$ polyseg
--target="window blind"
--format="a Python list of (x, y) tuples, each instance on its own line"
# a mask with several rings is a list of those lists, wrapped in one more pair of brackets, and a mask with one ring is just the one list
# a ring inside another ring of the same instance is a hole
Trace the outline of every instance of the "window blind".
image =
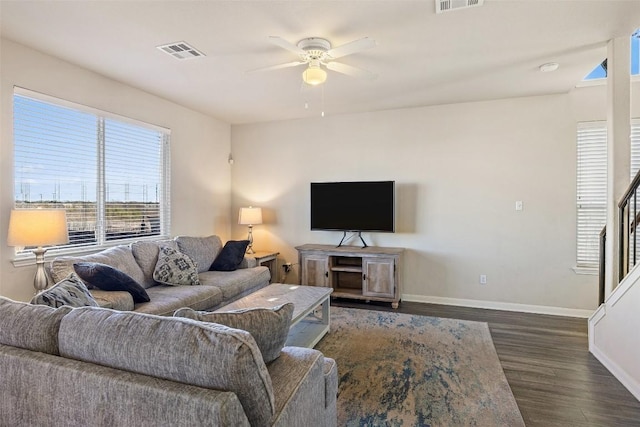
[[(607, 123), (603, 121), (578, 123), (577, 134), (577, 267), (597, 267), (599, 258), (599, 234), (606, 222), (607, 180)], [(631, 123), (631, 165), (631, 181), (640, 169), (640, 120), (634, 119)]]
[(591, 122), (587, 123), (579, 123), (577, 131), (577, 267), (594, 267), (598, 265), (599, 247), (599, 234), (606, 221), (607, 159), (607, 133), (606, 122)]
[(169, 235), (169, 131), (71, 103), (20, 89), (14, 93), (14, 194), (15, 208), (62, 208), (66, 210), (70, 242), (65, 247), (101, 246), (108, 242)]

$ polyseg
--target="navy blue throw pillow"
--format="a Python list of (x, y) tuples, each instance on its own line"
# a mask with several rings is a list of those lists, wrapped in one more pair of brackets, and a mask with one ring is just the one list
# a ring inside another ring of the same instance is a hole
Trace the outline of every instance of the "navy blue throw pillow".
[(126, 291), (131, 294), (135, 303), (149, 302), (150, 298), (143, 287), (127, 274), (108, 265), (99, 263), (81, 262), (73, 265), (75, 271), (82, 280), (91, 285), (99, 289), (107, 291)]
[(225, 245), (212, 264), (209, 270), (220, 271), (235, 271), (243, 260), (249, 241), (247, 240), (242, 240), (238, 241), (228, 241)]

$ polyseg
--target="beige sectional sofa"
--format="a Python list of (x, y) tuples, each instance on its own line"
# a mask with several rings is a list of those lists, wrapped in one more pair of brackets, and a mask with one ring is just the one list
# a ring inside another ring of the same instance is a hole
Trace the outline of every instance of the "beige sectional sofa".
[(337, 367), (334, 361), (311, 349), (284, 347), (277, 359), (266, 365), (253, 337), (246, 331), (188, 319), (119, 311), (97, 307), (57, 308), (27, 304), (0, 298), (0, 424), (10, 426), (250, 426), (336, 426)]
[[(182, 307), (189, 307), (195, 310), (212, 310), (230, 303), (267, 285), (270, 279), (268, 267), (255, 266), (255, 259), (247, 256), (236, 271), (209, 271), (209, 268), (223, 247), (221, 240), (217, 235), (206, 237), (179, 236), (172, 240), (154, 241), (140, 241), (127, 245), (116, 246), (93, 254), (82, 256), (63, 256), (55, 258), (48, 267), (49, 276), (54, 283), (61, 281), (74, 271), (73, 264), (79, 262), (94, 262), (108, 265), (124, 272), (144, 287), (150, 298), (149, 302), (135, 304), (130, 293), (122, 291), (104, 291), (97, 289), (90, 289), (91, 294), (101, 307), (169, 316)], [(168, 246), (189, 256), (197, 265), (200, 286), (170, 286), (158, 284), (152, 276), (158, 259), (159, 246)]]

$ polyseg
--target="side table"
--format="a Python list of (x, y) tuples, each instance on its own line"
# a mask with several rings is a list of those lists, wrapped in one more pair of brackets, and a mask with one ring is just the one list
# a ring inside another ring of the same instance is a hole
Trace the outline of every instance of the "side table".
[(258, 266), (264, 266), (268, 267), (270, 271), (271, 277), (270, 283), (278, 280), (278, 276), (277, 263), (277, 257), (279, 254), (279, 252), (267, 251), (256, 251), (252, 254), (246, 254), (246, 256), (255, 258), (256, 262)]

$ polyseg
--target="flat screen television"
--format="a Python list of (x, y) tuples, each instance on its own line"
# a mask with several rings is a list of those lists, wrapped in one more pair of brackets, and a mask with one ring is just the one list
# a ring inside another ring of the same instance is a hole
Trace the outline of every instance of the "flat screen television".
[(311, 183), (311, 230), (328, 230), (362, 232), (360, 231), (395, 232), (395, 181), (367, 181), (365, 182), (333, 182)]

